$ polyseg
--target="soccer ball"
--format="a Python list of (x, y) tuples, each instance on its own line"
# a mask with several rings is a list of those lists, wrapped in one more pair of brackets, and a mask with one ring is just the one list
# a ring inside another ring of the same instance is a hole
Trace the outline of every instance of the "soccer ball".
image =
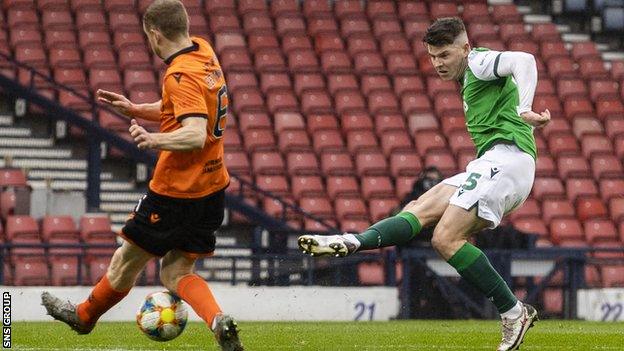
[(180, 335), (184, 329), (186, 325), (188, 317), (188, 312), (186, 307), (182, 300), (177, 296), (167, 291), (151, 293), (147, 296), (142, 306), (137, 313), (136, 319), (138, 326), (150, 339), (158, 341), (168, 341), (173, 339)]

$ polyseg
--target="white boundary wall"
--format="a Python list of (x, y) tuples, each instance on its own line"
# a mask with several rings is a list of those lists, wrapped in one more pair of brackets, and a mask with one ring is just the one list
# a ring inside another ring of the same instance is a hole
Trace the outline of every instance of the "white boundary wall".
[(579, 290), (577, 297), (577, 310), (578, 318), (594, 321), (624, 321), (624, 289), (620, 288), (609, 288), (605, 289), (593, 289)]
[[(236, 286), (213, 283), (210, 286), (223, 311), (240, 320), (295, 321), (318, 321), (387, 320), (397, 315), (399, 310), (398, 289), (391, 287), (304, 287), (300, 286), (288, 287), (249, 287), (244, 285)], [(82, 302), (91, 291), (91, 287), (20, 287), (0, 286), (0, 293), (9, 292), (11, 296), (11, 307), (12, 321), (42, 321), (51, 320), (41, 303), (40, 295), (42, 291), (46, 290), (59, 297), (75, 302)], [(128, 321), (135, 320), (135, 315), (145, 296), (153, 292), (166, 290), (162, 287), (134, 287), (128, 296), (104, 315), (100, 320), (107, 321)], [(201, 320), (190, 308), (189, 320)]]

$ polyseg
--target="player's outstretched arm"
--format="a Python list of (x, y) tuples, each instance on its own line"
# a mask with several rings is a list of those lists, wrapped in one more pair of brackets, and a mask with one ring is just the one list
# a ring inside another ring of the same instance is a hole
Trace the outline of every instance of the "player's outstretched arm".
[(156, 121), (160, 121), (160, 110), (161, 100), (153, 103), (139, 104), (135, 104), (123, 95), (100, 89), (98, 89), (96, 93), (97, 100), (100, 102), (110, 106), (121, 114), (131, 118), (138, 118), (146, 120)]
[(137, 121), (133, 118), (129, 131), (140, 149), (155, 149), (173, 151), (189, 151), (203, 148), (207, 137), (207, 119), (200, 117), (188, 117), (181, 121), (182, 127), (172, 132), (166, 133), (150, 133), (140, 126)]
[(527, 111), (520, 114), (520, 115), (525, 122), (537, 128), (540, 128), (545, 126), (550, 122), (551, 118), (550, 113), (547, 108), (544, 112), (538, 113), (531, 111)]

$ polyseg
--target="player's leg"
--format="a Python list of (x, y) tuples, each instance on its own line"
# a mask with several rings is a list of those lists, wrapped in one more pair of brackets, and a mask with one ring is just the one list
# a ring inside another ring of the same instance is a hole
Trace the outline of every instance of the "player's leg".
[(127, 241), (122, 244), (114, 253), (106, 273), (94, 287), (88, 298), (82, 303), (75, 305), (68, 301), (64, 301), (46, 292), (42, 292), (42, 303), (51, 316), (66, 323), (80, 334), (87, 334), (93, 329), (99, 317), (124, 298), (134, 284), (138, 275), (142, 270), (147, 262), (155, 256)]
[(533, 307), (519, 301), (497, 271), (493, 268), (488, 259), (480, 249), (467, 242), (468, 237), (472, 234), (490, 226), (489, 222), (478, 217), (476, 205), (469, 211), (454, 205), (450, 205), (433, 232), (432, 246), (465, 280), (484, 294), (494, 304), (501, 315), (503, 326), (503, 338), (498, 350), (512, 350), (519, 346), (523, 339), (525, 334), (537, 318), (537, 312)]
[(384, 219), (374, 224), (365, 231), (359, 234), (349, 234), (328, 236), (314, 235), (304, 235), (299, 238), (298, 243), (300, 247), (304, 252), (315, 256), (326, 255), (345, 256), (359, 250), (367, 250), (403, 244), (407, 242), (420, 232), (422, 228), (435, 224), (440, 218), (448, 205), (449, 198), (456, 190), (456, 186), (440, 183), (435, 186), (414, 201), (410, 202), (400, 213), (395, 216)]
[(179, 250), (172, 250), (164, 256), (161, 265), (160, 277), (163, 284), (169, 290), (174, 292), (190, 305), (194, 310), (206, 323), (209, 328), (214, 332), (217, 339), (223, 350), (230, 350), (234, 351), (243, 350), (238, 335), (238, 330), (236, 322), (229, 316), (223, 314), (206, 281), (202, 278), (195, 274), (193, 270), (196, 260), (195, 256), (190, 255)]

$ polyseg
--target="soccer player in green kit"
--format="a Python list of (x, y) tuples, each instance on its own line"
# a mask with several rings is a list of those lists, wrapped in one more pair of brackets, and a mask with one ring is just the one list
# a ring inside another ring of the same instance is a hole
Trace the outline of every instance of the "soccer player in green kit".
[(534, 127), (542, 127), (550, 121), (549, 110), (540, 113), (532, 112), (532, 103), (537, 82), (537, 70), (534, 56), (523, 52), (499, 52), (481, 48), (471, 49), (463, 22), (458, 18), (442, 18), (435, 21), (428, 29), (423, 39), (434, 67), (441, 79), (458, 81), (461, 86), (467, 129), (477, 149), (477, 158), (468, 164), (466, 171), (446, 179), (406, 206), (399, 214), (376, 223), (363, 233), (326, 236), (316, 235), (304, 235), (298, 238), (299, 247), (306, 253), (316, 256), (329, 255), (343, 257), (358, 251), (403, 244), (416, 236), (423, 227), (436, 225), (431, 242), (434, 249), (467, 281), (489, 298), (500, 312), (502, 323), (502, 339), (497, 351), (516, 350), (522, 342), (527, 331), (537, 319), (537, 312), (533, 307), (518, 300), (481, 250), (466, 241), (469, 237), (483, 229), (498, 227), (503, 216), (520, 206), (530, 194), (534, 178), (537, 153), (533, 132)]

